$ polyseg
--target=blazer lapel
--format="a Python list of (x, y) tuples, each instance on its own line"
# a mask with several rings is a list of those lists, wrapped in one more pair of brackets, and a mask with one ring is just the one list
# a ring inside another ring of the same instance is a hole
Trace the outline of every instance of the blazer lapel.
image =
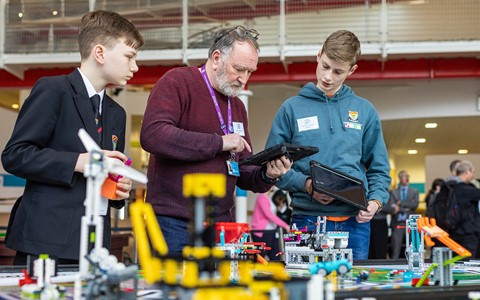
[(400, 189), (396, 189), (393, 191), (394, 197), (395, 195), (395, 200), (397, 201), (401, 200), (400, 191)]
[(414, 198), (414, 190), (410, 188), (408, 188), (407, 191), (407, 200), (410, 200)]
[(69, 80), (73, 91), (72, 96), (78, 112), (82, 120), (82, 122), (88, 134), (94, 139), (97, 144), (101, 143), (100, 142), (95, 121), (95, 117), (91, 102), (88, 96), (85, 85), (79, 72), (76, 68), (73, 72), (68, 75)]

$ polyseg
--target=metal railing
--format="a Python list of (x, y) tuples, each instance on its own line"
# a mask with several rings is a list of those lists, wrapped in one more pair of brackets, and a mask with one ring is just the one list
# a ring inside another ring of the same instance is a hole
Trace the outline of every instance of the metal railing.
[(347, 29), (356, 33), (362, 43), (362, 53), (380, 55), (385, 59), (388, 55), (439, 52), (476, 52), (480, 47), (480, 0), (346, 0), (342, 1), (320, 0), (251, 0), (247, 1), (179, 0), (138, 0), (96, 1), (80, 0), (76, 1), (52, 0), (17, 1), (3, 1), (2, 10), (4, 24), (0, 24), (3, 36), (0, 55), (5, 55), (4, 63), (8, 63), (8, 54), (78, 53), (77, 34), (81, 16), (91, 8), (113, 10), (127, 17), (141, 30), (146, 42), (143, 50), (157, 51), (161, 50), (176, 51), (170, 56), (154, 55), (157, 61), (181, 57), (184, 63), (195, 56), (195, 50), (208, 47), (213, 32), (220, 27), (239, 24), (260, 31), (259, 43), (267, 51), (263, 55), (283, 58), (290, 56), (301, 56), (313, 46), (318, 52), (318, 47), (329, 34), (338, 29)]

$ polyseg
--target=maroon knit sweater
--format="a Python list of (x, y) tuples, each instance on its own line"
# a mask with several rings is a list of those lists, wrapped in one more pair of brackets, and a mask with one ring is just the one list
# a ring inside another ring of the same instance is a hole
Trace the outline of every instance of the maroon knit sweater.
[[(227, 175), (227, 186), (226, 197), (218, 200), (218, 221), (233, 221), (235, 216), (231, 214), (234, 205), (233, 196), (235, 185), (243, 189), (258, 192), (265, 192), (271, 187), (261, 179), (261, 167), (240, 166), (240, 177), (228, 176), (226, 162), (229, 157), (229, 152), (222, 151), (223, 143), (221, 136), (223, 135), (215, 108), (208, 90), (197, 67), (183, 67), (170, 70), (158, 81), (150, 93), (143, 121), (140, 139), (142, 147), (150, 154), (146, 200), (152, 204), (155, 214), (190, 219), (192, 215), (191, 200), (183, 197), (182, 190), (182, 179), (185, 174), (196, 173), (221, 173)], [(251, 145), (248, 129), (248, 122), (245, 108), (241, 100), (236, 97), (231, 99), (232, 115), (232, 122), (242, 122), (245, 130), (245, 138)], [(215, 91), (224, 120), (227, 122), (227, 97)], [(235, 157), (237, 161), (252, 155), (246, 150)]]

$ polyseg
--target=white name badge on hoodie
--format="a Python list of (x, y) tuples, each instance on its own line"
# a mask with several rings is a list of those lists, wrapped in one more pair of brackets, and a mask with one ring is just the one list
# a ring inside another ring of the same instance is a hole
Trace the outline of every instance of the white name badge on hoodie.
[(245, 132), (244, 128), (243, 123), (239, 122), (232, 122), (232, 124), (234, 132), (235, 133), (239, 134), (241, 136), (245, 136)]
[(317, 116), (312, 116), (314, 117), (310, 117), (299, 119), (297, 119), (297, 123), (299, 130), (299, 132), (317, 129), (319, 129), (319, 125)]

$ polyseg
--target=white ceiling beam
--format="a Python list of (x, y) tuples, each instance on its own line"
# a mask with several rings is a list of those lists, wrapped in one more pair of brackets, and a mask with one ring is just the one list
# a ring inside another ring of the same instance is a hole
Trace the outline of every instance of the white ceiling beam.
[[(480, 41), (453, 41), (451, 42), (430, 42), (408, 43), (386, 43), (385, 48), (388, 56), (394, 55), (413, 56), (417, 55), (427, 59), (429, 55), (454, 54), (461, 56), (466, 56), (477, 57), (480, 52)], [(70, 53), (4, 54), (0, 63), (0, 68), (4, 68), (19, 78), (23, 70), (31, 68), (77, 65), (80, 60), (80, 55), (76, 52)], [(187, 49), (183, 54), (181, 49), (163, 50), (140, 50), (137, 59), (140, 64), (145, 63), (166, 64), (181, 63), (183, 58), (187, 57), (189, 61), (206, 60), (208, 49), (203, 48), (199, 49)], [(322, 45), (316, 44), (314, 45), (286, 45), (282, 48), (278, 46), (267, 46), (261, 47), (260, 58), (272, 61), (279, 61), (283, 50), (283, 54), (286, 60), (293, 59), (310, 59), (315, 58)], [(381, 58), (382, 54), (382, 46), (380, 43), (362, 44), (362, 57), (368, 56)]]
[(26, 69), (27, 68), (22, 65), (13, 65), (11, 66), (0, 64), (0, 69), (4, 69), (5, 70), (16, 77), (22, 80), (24, 79), (24, 73)]

